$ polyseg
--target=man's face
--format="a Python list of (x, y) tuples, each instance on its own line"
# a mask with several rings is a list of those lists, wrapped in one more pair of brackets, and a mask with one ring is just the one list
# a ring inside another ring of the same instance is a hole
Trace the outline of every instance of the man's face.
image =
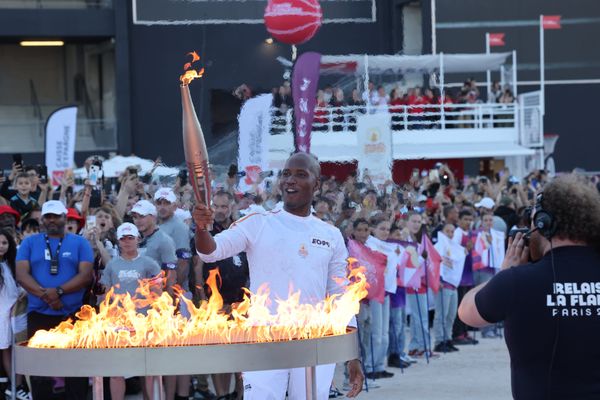
[(318, 187), (318, 179), (310, 168), (310, 161), (305, 155), (298, 155), (289, 158), (282, 172), (280, 183), (280, 189), (283, 195), (283, 200), (285, 207), (289, 210), (293, 210), (300, 209), (305, 207), (309, 209), (312, 202), (313, 196)]
[(39, 182), (39, 176), (36, 170), (35, 169), (31, 169), (27, 171), (26, 171), (29, 177), (31, 183), (31, 187), (36, 188)]
[(137, 213), (132, 213), (132, 218), (134, 223), (140, 232), (146, 232), (153, 229), (155, 225), (155, 216), (149, 214), (144, 216)]
[(370, 231), (369, 227), (367, 223), (360, 223), (353, 231), (353, 235), (356, 240), (362, 243), (366, 242), (370, 233)]
[(320, 214), (324, 214), (329, 213), (329, 205), (327, 202), (323, 201), (318, 201), (315, 205), (315, 211)]
[(450, 224), (447, 224), (443, 227), (442, 232), (442, 233), (446, 235), (448, 238), (452, 239), (454, 235), (455, 229), (454, 225)]
[(52, 214), (47, 214), (42, 217), (42, 221), (47, 233), (51, 235), (60, 235), (64, 234), (65, 230), (66, 221), (66, 217), (64, 214), (60, 215)]
[(484, 214), (482, 218), (482, 226), (484, 230), (488, 230), (492, 228), (493, 224), (493, 216), (490, 214)]
[(16, 221), (15, 216), (9, 213), (2, 213), (4, 214), (0, 214), (0, 227), (8, 227), (15, 228), (16, 224)]
[(122, 253), (130, 253), (137, 249), (138, 245), (138, 238), (134, 236), (126, 235), (128, 236), (124, 236), (117, 242), (119, 243), (119, 247)]
[(227, 196), (222, 195), (218, 195), (213, 198), (212, 206), (214, 211), (214, 218), (215, 222), (221, 224), (227, 221), (231, 218), (232, 210), (232, 205)]
[(446, 218), (448, 223), (455, 224), (458, 222), (458, 214), (459, 216), (458, 209), (455, 207), (451, 209)]
[(29, 195), (29, 194), (31, 190), (31, 183), (30, 179), (22, 177), (23, 178), (18, 178), (16, 182), (16, 188), (19, 194), (24, 195), (24, 196)]
[(466, 231), (470, 230), (473, 222), (473, 217), (470, 215), (466, 215), (459, 219), (459, 225), (462, 230)]
[(159, 218), (163, 219), (170, 219), (174, 214), (176, 208), (176, 204), (172, 203), (165, 199), (161, 198), (157, 200), (156, 199), (155, 204)]

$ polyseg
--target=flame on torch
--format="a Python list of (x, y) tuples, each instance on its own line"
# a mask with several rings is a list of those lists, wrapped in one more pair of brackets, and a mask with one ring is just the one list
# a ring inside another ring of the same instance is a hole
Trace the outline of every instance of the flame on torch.
[(185, 73), (179, 77), (182, 84), (187, 86), (192, 81), (197, 78), (201, 78), (204, 73), (204, 67), (197, 70), (191, 68), (193, 64), (200, 60), (200, 56), (194, 51), (187, 54), (192, 57), (191, 61), (184, 64), (184, 68)]

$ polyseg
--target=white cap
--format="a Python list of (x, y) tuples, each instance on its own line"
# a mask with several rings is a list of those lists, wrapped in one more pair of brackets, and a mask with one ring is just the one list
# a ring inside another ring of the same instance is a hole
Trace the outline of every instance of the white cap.
[(164, 199), (170, 202), (171, 203), (175, 203), (177, 199), (177, 198), (173, 191), (169, 188), (164, 187), (159, 189), (158, 190), (154, 196), (154, 201), (156, 201), (160, 199)]
[(120, 239), (125, 236), (130, 236), (139, 237), (139, 232), (137, 228), (134, 224), (130, 223), (123, 223), (118, 227), (116, 235), (117, 235), (117, 239)]
[(67, 210), (63, 203), (57, 200), (51, 200), (46, 202), (45, 202), (42, 207), (42, 216), (47, 215), (45, 214), (65, 215), (67, 214)]
[(495, 204), (495, 203), (492, 199), (488, 197), (483, 197), (480, 202), (474, 204), (476, 208), (480, 208), (482, 207), (490, 210), (494, 208)]
[(184, 221), (192, 218), (190, 211), (178, 208), (179, 209), (176, 209), (174, 213), (175, 217), (176, 217)]
[(421, 194), (416, 198), (417, 202), (423, 202), (427, 201), (427, 196), (426, 196), (422, 194)]
[(131, 213), (136, 213), (142, 216), (152, 215), (155, 216), (157, 215), (157, 211), (155, 206), (150, 202), (146, 200), (139, 200), (133, 207), (131, 210)]

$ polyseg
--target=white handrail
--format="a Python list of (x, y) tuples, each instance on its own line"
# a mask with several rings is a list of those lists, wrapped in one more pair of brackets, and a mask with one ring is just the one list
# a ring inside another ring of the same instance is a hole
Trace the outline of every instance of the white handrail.
[[(518, 128), (518, 103), (483, 103), (453, 104), (391, 105), (372, 106), (369, 113), (389, 112), (391, 116), (391, 124), (392, 130), (428, 129), (432, 128), (443, 129), (460, 127), (465, 128), (486, 128), (507, 127)], [(353, 105), (355, 106), (323, 107), (316, 107), (313, 124), (313, 131), (334, 132), (356, 130), (356, 117), (369, 112), (366, 105)], [(278, 133), (292, 133), (292, 109), (287, 109), (284, 115), (277, 109), (273, 107), (272, 111), (273, 132)]]

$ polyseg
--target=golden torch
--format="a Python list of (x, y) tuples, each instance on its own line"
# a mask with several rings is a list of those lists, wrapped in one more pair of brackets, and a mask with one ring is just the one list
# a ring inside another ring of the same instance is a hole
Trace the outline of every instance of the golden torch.
[[(189, 89), (189, 84), (192, 80), (202, 77), (204, 69), (197, 70), (191, 69), (192, 65), (200, 59), (196, 52), (189, 53), (192, 57), (192, 61), (184, 65), (184, 69), (185, 73), (180, 77), (181, 85), (183, 140), (185, 159), (189, 174), (189, 180), (193, 188), (196, 200), (198, 202), (208, 206), (210, 205), (211, 190), (209, 171), (209, 160), (203, 133), (194, 108)], [(206, 228), (210, 230), (211, 226)]]

